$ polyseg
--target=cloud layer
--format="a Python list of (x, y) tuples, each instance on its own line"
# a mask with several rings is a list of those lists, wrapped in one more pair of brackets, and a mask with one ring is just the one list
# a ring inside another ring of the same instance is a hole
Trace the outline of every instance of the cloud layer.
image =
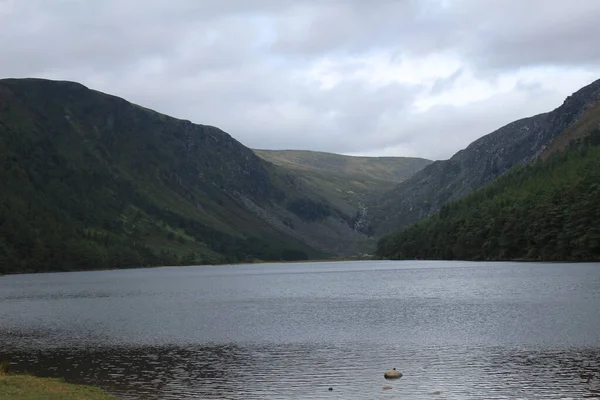
[(600, 77), (600, 47), (596, 43), (600, 33), (600, 2), (585, 0), (373, 0), (252, 0), (195, 0), (161, 1), (110, 0), (96, 1), (70, 0), (0, 0), (0, 77), (41, 77), (76, 81), (170, 115), (220, 127), (249, 147), (280, 149), (286, 148), (320, 150), (350, 154), (419, 156), (438, 159), (447, 157), (477, 138), (513, 120), (555, 108), (574, 90)]

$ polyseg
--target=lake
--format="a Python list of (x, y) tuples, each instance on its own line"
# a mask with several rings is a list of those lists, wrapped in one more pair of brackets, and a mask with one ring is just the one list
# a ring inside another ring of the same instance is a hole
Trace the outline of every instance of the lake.
[[(0, 280), (0, 357), (11, 357), (13, 371), (26, 371), (43, 376), (64, 377), (68, 382), (94, 384), (123, 399), (559, 399), (600, 398), (600, 263), (501, 263), (406, 261), (359, 261), (347, 262), (185, 267), (4, 276)], [(386, 381), (382, 374), (394, 366), (405, 375), (397, 381)]]

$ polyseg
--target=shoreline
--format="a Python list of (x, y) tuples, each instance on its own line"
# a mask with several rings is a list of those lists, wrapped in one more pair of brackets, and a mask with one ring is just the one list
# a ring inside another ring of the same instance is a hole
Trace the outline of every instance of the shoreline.
[(598, 263), (600, 260), (555, 260), (533, 259), (494, 259), (480, 260), (466, 259), (462, 260), (456, 259), (399, 259), (381, 258), (375, 256), (371, 257), (353, 257), (309, 260), (279, 261), (256, 260), (255, 262), (248, 262), (213, 264), (183, 265), (134, 266), (126, 268), (97, 268), (35, 272), (27, 271), (4, 274), (0, 273), (0, 277), (15, 275), (44, 274), (63, 273), (108, 271), (129, 270), (148, 269), (165, 268), (221, 266), (226, 267), (240, 265), (281, 264), (315, 263), (338, 262), (367, 261), (418, 261), (467, 262), (493, 263), (502, 262), (533, 263), (575, 263), (579, 264), (588, 263)]
[(4, 274), (0, 273), (0, 277), (14, 275), (37, 274), (63, 273), (80, 272), (109, 271), (127, 270), (148, 269), (187, 267), (197, 267), (220, 266), (224, 267), (238, 265), (267, 264), (284, 264), (307, 263), (335, 262), (350, 261), (375, 261), (380, 259), (374, 258), (355, 258), (349, 257), (347, 258), (339, 258), (323, 259), (305, 260), (283, 261), (279, 261), (257, 260), (253, 262), (223, 263), (188, 265), (163, 265), (141, 266), (133, 266), (125, 268), (92, 268), (68, 270), (44, 271), (35, 272), (33, 271), (26, 271)]
[(43, 378), (25, 374), (0, 374), (0, 400), (35, 400), (39, 399), (52, 400), (118, 400), (118, 398), (110, 395), (101, 389), (94, 386), (66, 383), (63, 379), (57, 378)]

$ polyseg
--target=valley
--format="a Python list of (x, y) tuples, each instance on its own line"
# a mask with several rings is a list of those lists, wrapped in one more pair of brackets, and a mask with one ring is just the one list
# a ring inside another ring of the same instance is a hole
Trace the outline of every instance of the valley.
[[(379, 238), (429, 217), (447, 205), (492, 182), (507, 188), (507, 184), (493, 182), (516, 167), (521, 168), (584, 139), (599, 123), (600, 80), (580, 89), (553, 111), (516, 121), (480, 138), (447, 160), (439, 161), (406, 157), (360, 157), (301, 150), (252, 150), (218, 128), (176, 119), (72, 82), (31, 79), (0, 79), (0, 194), (0, 273), (116, 268), (161, 265), (186, 265), (326, 259), (373, 253)], [(399, 232), (379, 242), (380, 257), (463, 257), (462, 252), (444, 250), (434, 253), (396, 251), (412, 244)], [(513, 257), (510, 252), (489, 254), (494, 259)]]

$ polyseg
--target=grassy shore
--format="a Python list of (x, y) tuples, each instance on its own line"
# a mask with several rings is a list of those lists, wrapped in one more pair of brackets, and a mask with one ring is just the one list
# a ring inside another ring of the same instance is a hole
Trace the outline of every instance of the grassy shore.
[(0, 374), (0, 400), (116, 400), (116, 398), (105, 393), (101, 390), (97, 388), (88, 386), (69, 384), (60, 379), (50, 378), (40, 378), (28, 375), (20, 374)]

